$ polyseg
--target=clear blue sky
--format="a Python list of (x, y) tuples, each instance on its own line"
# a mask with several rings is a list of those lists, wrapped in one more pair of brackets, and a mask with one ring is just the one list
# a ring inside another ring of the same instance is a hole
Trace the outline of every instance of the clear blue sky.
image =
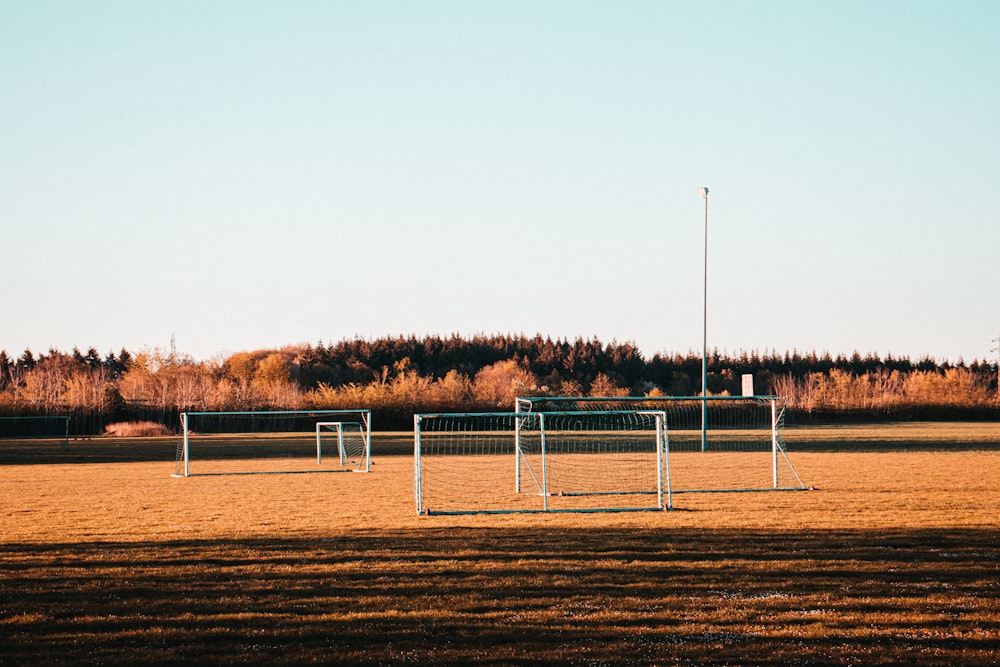
[(95, 347), (102, 353), (170, 346), (197, 359), (243, 350), (399, 334), (522, 333), (636, 342), (644, 354), (701, 350), (704, 186), (709, 186), (708, 345), (723, 350), (854, 352), (968, 361), (995, 357), (1000, 314), (1000, 1), (810, 2), (463, 2), (0, 1), (0, 268), (4, 277), (0, 316), (0, 348), (12, 353)]

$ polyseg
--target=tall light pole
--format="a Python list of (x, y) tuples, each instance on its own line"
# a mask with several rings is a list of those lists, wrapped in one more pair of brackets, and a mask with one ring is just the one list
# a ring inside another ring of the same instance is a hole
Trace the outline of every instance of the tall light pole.
[(703, 276), (703, 344), (702, 367), (702, 404), (701, 408), (702, 418), (702, 430), (701, 439), (702, 451), (707, 451), (707, 320), (707, 279), (708, 237), (708, 197), (709, 191), (708, 187), (701, 187), (697, 190), (705, 202), (704, 215), (704, 260), (703, 265), (704, 269)]

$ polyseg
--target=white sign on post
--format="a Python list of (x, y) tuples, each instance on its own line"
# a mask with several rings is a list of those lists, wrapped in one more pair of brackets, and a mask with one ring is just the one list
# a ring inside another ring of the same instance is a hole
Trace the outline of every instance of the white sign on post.
[(754, 396), (754, 389), (753, 374), (742, 374), (742, 396)]

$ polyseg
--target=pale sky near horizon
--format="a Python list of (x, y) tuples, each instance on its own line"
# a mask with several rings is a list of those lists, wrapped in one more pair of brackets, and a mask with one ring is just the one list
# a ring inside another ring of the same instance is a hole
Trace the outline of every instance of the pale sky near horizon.
[(635, 342), (645, 355), (702, 349), (703, 203), (696, 189), (709, 186), (708, 346), (722, 350), (854, 352), (956, 361), (997, 358), (1000, 311), (1000, 1), (777, 2), (305, 2), (181, 1), (61, 2), (0, 0), (0, 264), (6, 277), (0, 309), (0, 348), (12, 354), (95, 347), (101, 353), (170, 346), (199, 360), (236, 351), (391, 335), (508, 333)]

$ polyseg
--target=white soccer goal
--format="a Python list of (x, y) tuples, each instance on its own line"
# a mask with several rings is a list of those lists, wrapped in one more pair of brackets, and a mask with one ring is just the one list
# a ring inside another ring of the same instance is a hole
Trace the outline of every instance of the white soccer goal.
[(544, 413), (459, 413), (415, 415), (415, 501), (418, 514), (617, 511), (669, 509), (670, 499), (665, 416), (663, 412), (635, 410)]
[(61, 446), (64, 450), (69, 448), (70, 415), (44, 415), (42, 416), (0, 416), (0, 439), (7, 440), (30, 440), (35, 443), (45, 440), (50, 440)]
[(353, 410), (198, 412), (181, 413), (181, 436), (177, 450), (175, 476), (218, 474), (319, 472), (349, 471), (369, 472), (371, 464), (370, 444), (371, 414), (366, 408)]
[(369, 445), (369, 435), (366, 431), (366, 424), (360, 421), (322, 421), (316, 423), (316, 442), (317, 464), (322, 465), (324, 451), (328, 453), (337, 452), (340, 466), (345, 467), (353, 460), (362, 460), (368, 455)]
[(516, 399), (517, 412), (542, 412), (596, 410), (661, 410), (666, 413), (669, 442), (671, 489), (673, 493), (723, 491), (801, 490), (808, 489), (790, 461), (783, 438), (785, 405), (783, 399), (773, 396), (712, 396), (703, 397), (526, 397)]

